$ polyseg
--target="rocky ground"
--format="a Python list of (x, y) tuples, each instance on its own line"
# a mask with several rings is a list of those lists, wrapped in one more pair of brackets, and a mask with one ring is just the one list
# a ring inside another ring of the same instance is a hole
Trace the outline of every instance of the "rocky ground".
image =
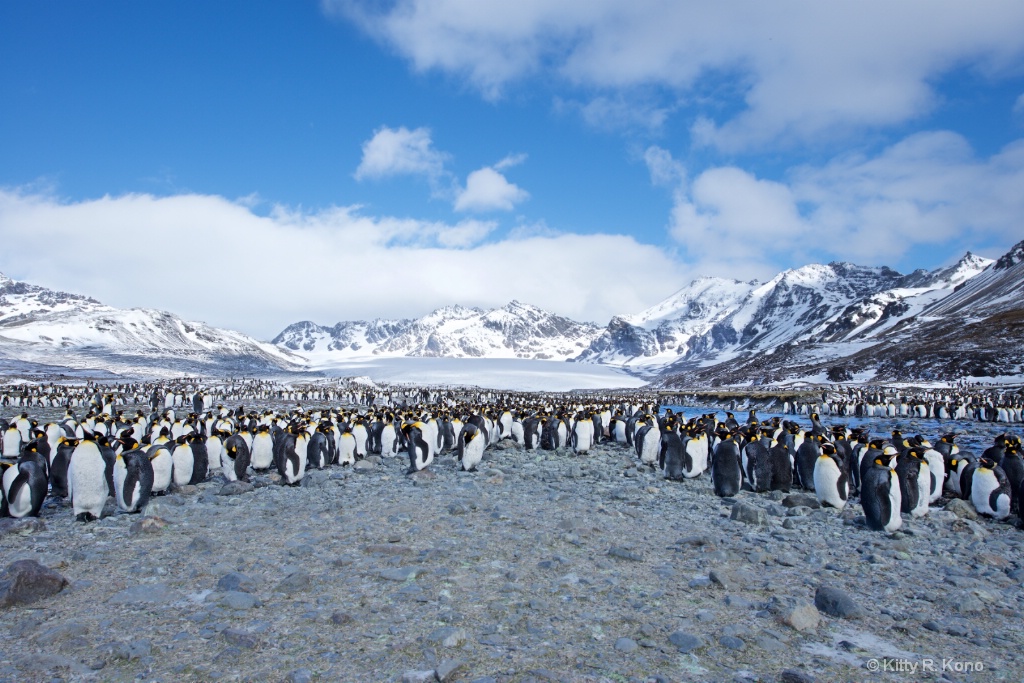
[(154, 500), (143, 515), (112, 514), (93, 524), (76, 523), (69, 507), (47, 503), (40, 523), (7, 521), (0, 539), (0, 569), (19, 559), (33, 559), (65, 576), (70, 585), (55, 595), (31, 604), (0, 609), (0, 680), (195, 681), (816, 681), (1021, 680), (1024, 596), (1024, 533), (1011, 524), (976, 518), (960, 501), (906, 524), (893, 536), (864, 528), (857, 503), (842, 511), (819, 509), (809, 497), (744, 493), (735, 499), (717, 499), (707, 478), (672, 484), (641, 468), (626, 447), (606, 443), (582, 458), (565, 451), (527, 451), (507, 442), (488, 450), (482, 472), (458, 473), (451, 456), (441, 456), (428, 473), (405, 477), (406, 461), (397, 458), (308, 474), (301, 487), (282, 487), (264, 475), (251, 487), (215, 479)]

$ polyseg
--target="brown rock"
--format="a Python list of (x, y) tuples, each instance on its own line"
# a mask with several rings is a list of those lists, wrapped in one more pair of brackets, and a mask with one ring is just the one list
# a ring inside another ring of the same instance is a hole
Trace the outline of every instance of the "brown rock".
[(28, 604), (56, 594), (63, 590), (69, 583), (67, 579), (57, 572), (44, 566), (33, 560), (19, 560), (9, 565), (0, 576), (0, 608)]

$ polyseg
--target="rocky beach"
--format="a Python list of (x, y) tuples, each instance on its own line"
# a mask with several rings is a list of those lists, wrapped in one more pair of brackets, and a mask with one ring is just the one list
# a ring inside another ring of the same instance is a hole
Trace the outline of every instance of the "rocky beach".
[[(104, 519), (88, 524), (76, 522), (69, 506), (48, 499), (39, 519), (3, 520), (0, 568), (28, 559), (59, 573), (68, 583), (51, 596), (0, 610), (0, 680), (21, 681), (748, 681), (980, 681), (1021, 679), (1024, 533), (1014, 524), (979, 518), (967, 502), (945, 498), (923, 518), (910, 519), (893, 535), (868, 530), (856, 501), (841, 511), (819, 508), (812, 493), (742, 493), (734, 499), (714, 496), (708, 476), (684, 482), (666, 482), (623, 444), (603, 443), (584, 456), (565, 449), (528, 451), (508, 440), (488, 448), (480, 472), (461, 473), (450, 455), (442, 455), (428, 470), (407, 477), (407, 458), (373, 456), (350, 467), (308, 472), (299, 487), (281, 486), (276, 474), (228, 484), (219, 476), (153, 499), (142, 514), (120, 514), (110, 500)], [(18, 583), (7, 577), (0, 586), (9, 598)]]

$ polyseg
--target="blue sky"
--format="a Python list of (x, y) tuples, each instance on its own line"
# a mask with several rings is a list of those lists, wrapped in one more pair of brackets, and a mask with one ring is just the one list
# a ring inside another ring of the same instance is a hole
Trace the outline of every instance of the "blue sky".
[(269, 338), (291, 321), (419, 315), (444, 304), (495, 306), (515, 298), (596, 323), (655, 304), (697, 275), (766, 279), (785, 268), (838, 259), (910, 270), (947, 264), (969, 249), (993, 258), (1024, 237), (1024, 4), (1017, 2), (804, 3), (571, 0), (562, 1), (433, 0), (288, 2), (10, 2), (0, 4), (0, 223), (0, 271), (18, 279), (89, 294), (116, 306), (152, 306)]

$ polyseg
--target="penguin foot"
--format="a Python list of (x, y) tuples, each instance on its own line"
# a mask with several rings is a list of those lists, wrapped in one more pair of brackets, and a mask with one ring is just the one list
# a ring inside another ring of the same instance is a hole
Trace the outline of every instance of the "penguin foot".
[(76, 517), (76, 521), (86, 523), (94, 521), (100, 519), (91, 513), (87, 512), (82, 512), (84, 513), (79, 513)]

